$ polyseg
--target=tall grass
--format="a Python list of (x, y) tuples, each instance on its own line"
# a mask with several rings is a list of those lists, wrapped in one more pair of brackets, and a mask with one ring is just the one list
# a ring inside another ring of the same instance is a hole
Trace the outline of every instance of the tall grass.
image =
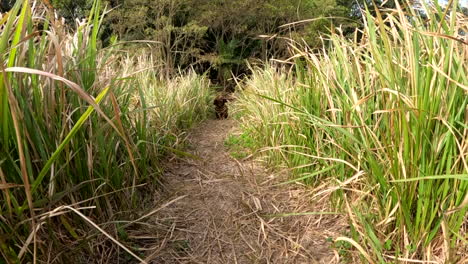
[(336, 239), (353, 247), (360, 253), (361, 261), (375, 263), (411, 263), (415, 260), (439, 263), (453, 263), (466, 261), (468, 186), (468, 65), (467, 18), (456, 12), (457, 1), (452, 1), (449, 7), (422, 5), (422, 11), (418, 11), (408, 3), (383, 13), (378, 10), (375, 18), (366, 11), (362, 38), (350, 40), (337, 32), (328, 37), (324, 50), (313, 52), (303, 46), (291, 45), (297, 54), (295, 78), (268, 68), (257, 72), (247, 84), (237, 104), (243, 115), (243, 125), (268, 155), (270, 161), (285, 164), (296, 169), (296, 181), (304, 180), (314, 185), (329, 180), (335, 206), (348, 213), (351, 230), (346, 236)]
[(207, 81), (193, 74), (165, 81), (154, 66), (158, 60), (147, 55), (127, 55), (116, 42), (111, 48), (100, 49), (98, 38), (102, 19), (100, 2), (96, 1), (86, 22), (77, 22), (76, 32), (70, 32), (60, 19), (55, 19), (51, 10), (45, 11), (42, 6), (27, 0), (19, 0), (10, 12), (2, 14), (0, 44), (1, 67), (0, 80), (0, 189), (2, 194), (0, 204), (0, 252), (6, 263), (23, 263), (38, 259), (62, 263), (75, 263), (77, 255), (84, 262), (100, 257), (103, 244), (95, 242), (94, 238), (101, 233), (117, 235), (116, 227), (111, 224), (97, 225), (120, 218), (131, 219), (133, 215), (123, 215), (118, 212), (138, 207), (139, 197), (137, 187), (144, 183), (152, 184), (156, 181), (161, 167), (159, 162), (164, 155), (176, 149), (184, 130), (206, 117), (211, 96)]

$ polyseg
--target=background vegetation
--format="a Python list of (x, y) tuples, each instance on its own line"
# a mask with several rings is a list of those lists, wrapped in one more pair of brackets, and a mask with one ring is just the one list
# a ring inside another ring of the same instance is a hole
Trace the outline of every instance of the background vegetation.
[[(114, 10), (104, 17), (99, 37), (107, 46), (114, 36), (123, 41), (150, 40), (154, 41), (150, 50), (164, 65), (165, 74), (169, 76), (177, 72), (179, 68), (185, 69), (194, 68), (199, 74), (208, 71), (211, 80), (223, 86), (233, 86), (233, 82), (227, 82), (230, 78), (248, 73), (247, 62), (266, 61), (272, 58), (283, 59), (290, 56), (288, 42), (284, 39), (293, 39), (299, 42), (306, 41), (310, 47), (319, 47), (321, 43), (319, 35), (334, 26), (341, 26), (346, 33), (352, 33), (362, 20), (360, 8), (367, 4), (372, 6), (373, 1), (363, 0), (356, 1), (330, 0), (265, 0), (261, 1), (253, 0), (218, 1), (206, 0), (106, 0), (102, 5)], [(82, 19), (87, 16), (94, 0), (47, 0), (49, 7), (54, 8), (71, 26), (76, 19)], [(3, 0), (5, 8), (12, 5), (15, 1)], [(386, 6), (392, 6), (393, 1), (386, 1)], [(309, 19), (307, 23), (292, 23)], [(135, 44), (130, 48), (135, 49), (142, 45)], [(380, 5), (382, 1), (376, 1)]]

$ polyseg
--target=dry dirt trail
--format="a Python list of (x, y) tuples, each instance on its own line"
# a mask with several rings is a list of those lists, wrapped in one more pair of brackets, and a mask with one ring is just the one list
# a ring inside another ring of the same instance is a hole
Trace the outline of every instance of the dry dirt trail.
[(148, 229), (143, 228), (131, 235), (148, 240), (144, 246), (148, 263), (306, 263), (337, 263), (338, 259), (326, 237), (336, 237), (336, 233), (328, 230), (339, 230), (342, 225), (339, 217), (331, 215), (321, 216), (314, 215), (310, 216), (271, 217), (271, 215), (290, 212), (302, 212), (324, 210), (317, 205), (312, 204), (312, 192), (300, 186), (283, 185), (274, 187), (274, 184), (286, 178), (270, 173), (254, 161), (240, 161), (232, 158), (224, 145), (224, 140), (230, 132), (236, 129), (236, 122), (231, 120), (208, 120), (190, 132), (188, 152), (198, 157), (175, 158), (167, 162), (167, 171), (163, 179), (164, 190), (157, 199), (156, 212), (147, 221)]

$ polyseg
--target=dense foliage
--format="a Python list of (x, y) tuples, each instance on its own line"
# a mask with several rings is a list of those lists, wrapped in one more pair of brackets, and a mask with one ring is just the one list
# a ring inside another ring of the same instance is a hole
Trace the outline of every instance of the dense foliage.
[[(152, 53), (163, 59), (165, 71), (169, 74), (180, 68), (193, 67), (201, 73), (211, 68), (211, 76), (213, 80), (221, 81), (225, 85), (232, 71), (237, 75), (246, 71), (246, 59), (259, 59), (264, 61), (271, 58), (285, 58), (289, 56), (286, 38), (299, 41), (306, 40), (311, 47), (321, 46), (320, 34), (328, 31), (331, 25), (342, 25), (347, 32), (352, 32), (357, 25), (356, 21), (359, 17), (358, 6), (355, 1), (279, 0), (239, 0), (233, 1), (213, 0), (109, 0), (105, 2), (112, 11), (105, 17), (101, 39), (107, 44), (113, 35), (124, 41), (144, 40), (142, 39), (155, 41), (152, 46)], [(52, 0), (51, 2), (61, 15), (69, 20), (86, 15), (92, 0)], [(311, 21), (280, 27), (289, 23), (311, 19)]]
[[(209, 70), (211, 79), (227, 85), (226, 80), (232, 77), (232, 73), (237, 76), (248, 71), (246, 61), (256, 59), (263, 61), (273, 58), (284, 59), (292, 55), (286, 39), (292, 39), (299, 42), (305, 41), (311, 48), (321, 47), (322, 41), (319, 37), (324, 33), (328, 33), (329, 29), (339, 25), (345, 34), (350, 34), (361, 25), (362, 17), (361, 9), (368, 6), (372, 13), (376, 7), (395, 7), (395, 1), (377, 1), (361, 0), (357, 1), (335, 0), (262, 0), (236, 0), (232, 1), (216, 0), (107, 0), (103, 2), (110, 11), (104, 19), (100, 38), (106, 46), (114, 36), (124, 41), (153, 40), (151, 52), (163, 61), (166, 74), (170, 75), (180, 69), (194, 68), (200, 73)], [(88, 16), (93, 0), (45, 0), (49, 7), (53, 8), (73, 26), (75, 19), (81, 19)], [(3, 0), (5, 8), (15, 1)]]
[[(101, 37), (105, 44), (113, 35), (122, 40), (130, 41), (146, 39), (154, 41), (152, 53), (163, 59), (167, 75), (180, 68), (185, 69), (192, 67), (201, 72), (211, 69), (211, 80), (220, 81), (226, 86), (226, 80), (234, 75), (240, 75), (247, 71), (246, 60), (258, 59), (264, 61), (272, 58), (285, 59), (291, 55), (287, 39), (292, 39), (299, 42), (305, 41), (309, 47), (316, 48), (322, 45), (321, 35), (338, 25), (345, 34), (352, 34), (357, 27), (361, 27), (363, 18), (361, 10), (367, 6), (372, 14), (378, 8), (395, 8), (395, 1), (378, 1), (362, 0), (355, 1), (339, 0), (236, 0), (230, 1), (216, 0), (106, 0), (107, 7), (113, 10), (106, 16)], [(86, 11), (91, 5), (92, 0), (52, 0), (52, 4), (58, 9), (61, 14), (69, 19), (86, 15)]]
[(216, 75), (214, 79), (224, 81), (229, 78), (232, 70), (238, 73), (245, 71), (245, 59), (252, 58), (258, 58), (263, 60), (274, 57), (285, 57), (287, 50), (286, 42), (281, 37), (293, 38), (298, 39), (304, 36), (312, 46), (320, 45), (319, 32), (324, 32), (334, 19), (320, 19), (316, 21), (288, 27), (280, 28), (281, 25), (305, 19), (335, 16), (346, 16), (346, 10), (337, 5), (334, 1), (270, 0), (261, 1), (253, 0), (222, 1), (202, 0), (126, 0), (126, 1), (109, 1), (110, 8), (116, 8), (108, 16), (106, 22), (108, 35), (102, 38), (115, 34), (121, 39), (128, 40), (148, 39), (158, 41), (154, 48), (154, 52), (165, 59), (167, 70), (192, 66), (202, 71), (213, 68)]

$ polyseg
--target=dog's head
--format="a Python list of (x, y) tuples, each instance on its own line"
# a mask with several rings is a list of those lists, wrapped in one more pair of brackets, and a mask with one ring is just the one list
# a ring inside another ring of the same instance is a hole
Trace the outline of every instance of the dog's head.
[(220, 107), (224, 106), (228, 100), (226, 98), (222, 97), (217, 97), (216, 99), (215, 97), (214, 104), (215, 106)]

